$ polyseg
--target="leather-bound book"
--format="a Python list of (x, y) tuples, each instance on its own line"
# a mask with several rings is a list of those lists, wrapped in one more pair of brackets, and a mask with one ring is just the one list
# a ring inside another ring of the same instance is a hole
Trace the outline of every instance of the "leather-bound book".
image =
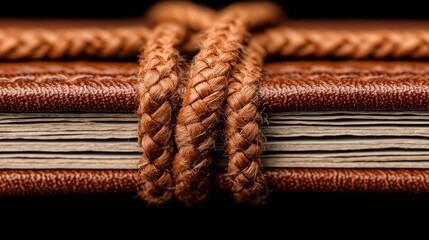
[[(349, 40), (345, 44), (327, 49), (318, 49), (316, 40), (349, 29), (349, 34), (369, 42), (368, 37), (378, 28), (388, 29), (387, 38), (392, 39), (409, 36), (396, 35), (395, 29), (409, 28), (405, 24), (387, 23), (338, 23), (292, 22), (286, 36), (291, 38), (288, 44), (293, 44), (294, 34), (308, 35), (309, 41), (290, 54), (286, 43), (276, 58), (268, 58), (263, 65), (262, 76), (257, 92), (259, 97), (259, 109), (262, 113), (260, 127), (263, 137), (262, 167), (270, 190), (278, 191), (355, 192), (429, 192), (429, 63), (425, 62), (427, 46), (412, 48), (410, 54), (394, 50), (388, 52), (390, 46), (378, 45), (363, 55), (347, 54), (348, 49), (359, 44)], [(138, 95), (139, 67), (133, 54), (139, 51), (140, 35), (136, 34), (136, 47), (122, 50), (118, 56), (82, 40), (88, 47), (74, 55), (74, 50), (81, 46), (69, 39), (63, 50), (46, 50), (59, 32), (74, 25), (68, 22), (55, 24), (42, 31), (35, 22), (27, 25), (17, 22), (20, 29), (0, 30), (0, 58), (6, 60), (0, 64), (0, 187), (0, 195), (65, 194), (135, 192), (138, 181), (138, 168), (142, 150), (138, 142), (138, 111), (140, 100)], [(224, 132), (219, 130), (219, 135), (213, 148), (211, 170), (214, 187), (228, 192), (232, 185), (225, 171), (228, 161)], [(99, 31), (100, 36), (121, 35), (121, 31), (132, 31), (146, 35), (136, 22), (115, 22), (111, 23), (80, 23), (70, 31)], [(197, 51), (184, 43), (183, 65), (178, 70), (183, 81), (177, 89), (178, 102), (184, 93), (192, 57)], [(45, 31), (52, 36), (31, 44), (26, 42), (25, 34), (39, 37)], [(18, 39), (18, 34), (22, 45), (9, 49), (7, 39)], [(414, 27), (419, 30), (426, 23), (414, 23)], [(225, 124), (225, 119), (219, 118), (219, 129)], [(190, 43), (195, 40), (191, 37), (186, 40)], [(26, 49), (33, 53), (26, 56)]]

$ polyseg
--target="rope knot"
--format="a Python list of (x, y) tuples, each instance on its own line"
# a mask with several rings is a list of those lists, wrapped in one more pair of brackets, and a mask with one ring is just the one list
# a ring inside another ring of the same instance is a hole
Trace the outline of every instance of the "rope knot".
[[(140, 103), (138, 114), (140, 118), (139, 129), (139, 142), (144, 152), (140, 161), (140, 196), (150, 204), (155, 205), (162, 204), (173, 197), (172, 189), (177, 200), (186, 205), (194, 205), (204, 202), (209, 196), (211, 155), (217, 140), (219, 124), (224, 114), (226, 145), (229, 161), (227, 169), (232, 185), (232, 194), (237, 202), (263, 203), (267, 195), (267, 186), (261, 168), (262, 137), (259, 128), (261, 116), (258, 106), (259, 98), (257, 94), (261, 77), (261, 67), (265, 54), (258, 43), (248, 39), (249, 30), (278, 22), (282, 13), (276, 5), (264, 2), (235, 4), (219, 12), (187, 2), (166, 2), (156, 6), (148, 13), (148, 19), (157, 24), (146, 44), (145, 50), (140, 59), (140, 68), (138, 88)], [(171, 96), (177, 93), (179, 81), (177, 69), (178, 47), (190, 33), (199, 31), (204, 35), (199, 42), (200, 49), (193, 59), (186, 88), (181, 99), (181, 107), (177, 113), (173, 112), (175, 103), (171, 100)]]

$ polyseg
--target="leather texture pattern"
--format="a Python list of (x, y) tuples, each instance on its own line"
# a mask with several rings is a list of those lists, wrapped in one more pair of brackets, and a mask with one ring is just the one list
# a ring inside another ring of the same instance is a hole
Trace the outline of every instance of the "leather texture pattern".
[(16, 196), (39, 195), (60, 195), (83, 194), (110, 193), (127, 193), (136, 191), (137, 175), (135, 171), (99, 170), (24, 170), (0, 170), (0, 196)]
[[(261, 107), (268, 111), (321, 111), (325, 110), (340, 111), (420, 111), (429, 110), (429, 106), (424, 99), (429, 98), (429, 64), (422, 62), (385, 62), (371, 61), (359, 62), (355, 61), (333, 62), (305, 61), (289, 61), (265, 65), (265, 72), (260, 92)], [(80, 62), (31, 62), (27, 63), (4, 63), (0, 65), (0, 112), (53, 112), (76, 111), (99, 112), (134, 112), (137, 108), (137, 95), (135, 89), (137, 81), (137, 67), (132, 63)]]
[[(269, 188), (274, 191), (301, 192), (365, 192), (388, 193), (429, 193), (429, 170), (409, 170), (405, 169), (397, 170), (355, 169), (265, 169), (266, 176)], [(135, 193), (137, 184), (137, 170), (0, 170), (0, 196), (59, 195), (82, 194), (127, 193)], [(225, 173), (218, 173), (215, 178), (215, 187), (221, 191), (229, 191), (231, 186)]]
[[(266, 169), (265, 172), (268, 182), (269, 188), (275, 191), (302, 192), (364, 192), (387, 193), (416, 193), (429, 192), (429, 170), (387, 169), (308, 169)], [(228, 189), (228, 181), (226, 181), (226, 176), (222, 176), (216, 181), (220, 189)]]

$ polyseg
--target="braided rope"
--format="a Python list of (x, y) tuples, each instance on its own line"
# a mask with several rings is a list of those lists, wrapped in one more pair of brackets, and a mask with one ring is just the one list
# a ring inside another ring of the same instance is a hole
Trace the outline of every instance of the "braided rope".
[(44, 29), (4, 29), (0, 30), (0, 59), (12, 60), (29, 59), (57, 59), (86, 57), (99, 58), (123, 58), (134, 57), (138, 55), (142, 46), (150, 33), (149, 29), (142, 27), (121, 27), (123, 28), (103, 29), (96, 28), (78, 29), (50, 30)]
[[(228, 77), (237, 62), (249, 27), (261, 25), (267, 22), (272, 22), (273, 16), (270, 10), (274, 7), (270, 4), (248, 4), (244, 5), (234, 5), (226, 9), (219, 18), (207, 32), (198, 54), (194, 57), (187, 89), (184, 93), (182, 107), (179, 111), (175, 139), (178, 147), (178, 151), (174, 160), (173, 170), (175, 175), (176, 183), (175, 195), (178, 200), (186, 205), (199, 204), (207, 199), (210, 185), (209, 174), (211, 159), (211, 152), (214, 148), (217, 136), (217, 127), (220, 120), (220, 110), (224, 102), (228, 85)], [(261, 13), (249, 15), (256, 12)]]
[(381, 59), (388, 58), (429, 58), (429, 31), (423, 30), (398, 31), (388, 30), (358, 31), (340, 31), (318, 30), (305, 30), (293, 29), (285, 27), (277, 27), (268, 30), (254, 37), (263, 45), (266, 50), (268, 55), (277, 55), (287, 57), (332, 57), (358, 59), (369, 58)]
[(205, 201), (208, 197), (210, 184), (209, 177), (209, 170), (211, 162), (211, 151), (215, 146), (220, 110), (224, 101), (227, 84), (227, 77), (232, 67), (235, 62), (246, 33), (244, 23), (231, 14), (224, 16), (216, 22), (212, 28), (207, 31), (206, 39), (202, 42), (200, 52), (194, 57), (187, 89), (184, 93), (182, 107), (179, 111), (175, 138), (178, 148), (173, 167), (176, 181), (175, 195), (177, 199), (186, 205), (193, 205)]
[(258, 108), (259, 98), (258, 93), (259, 85), (262, 75), (262, 66), (265, 53), (257, 42), (251, 41), (242, 55), (241, 62), (238, 63), (230, 78), (228, 84), (228, 93), (227, 102), (225, 110), (226, 115), (225, 134), (227, 141), (227, 152), (229, 156), (228, 171), (228, 175), (232, 182), (232, 193), (236, 201), (256, 204), (263, 203), (267, 196), (267, 188), (266, 181), (261, 169), (262, 138), (259, 126), (261, 119), (261, 115)]
[[(357, 59), (370, 58), (380, 59), (387, 58), (410, 58), (414, 59), (429, 58), (429, 30), (408, 30), (404, 31), (394, 30), (341, 31), (292, 29), (287, 27), (275, 27), (254, 36), (266, 50), (268, 55), (272, 55), (288, 57), (333, 57)], [(99, 58), (108, 58), (117, 59), (134, 57), (139, 54), (151, 31), (144, 27), (120, 27), (109, 29), (91, 28), (69, 29), (0, 29), (0, 60), (45, 59), (58, 59)], [(183, 45), (183, 50), (187, 52), (196, 50), (194, 35), (190, 35), (190, 41)], [(195, 29), (199, 29), (206, 25), (201, 23), (193, 23)], [(198, 17), (194, 17), (194, 19), (188, 22), (197, 21)]]
[(137, 90), (140, 102), (138, 111), (138, 115), (140, 119), (138, 133), (139, 139), (139, 143), (143, 150), (143, 154), (140, 160), (139, 167), (139, 192), (142, 198), (147, 201), (149, 205), (161, 205), (172, 198), (173, 194), (174, 181), (172, 176), (171, 167), (174, 157), (174, 145), (171, 140), (173, 135), (173, 129), (172, 124), (174, 120), (173, 113), (174, 110), (173, 97), (177, 92), (179, 80), (176, 70), (178, 53), (175, 47), (183, 40), (185, 33), (185, 29), (176, 24), (159, 24), (154, 30), (153, 34), (149, 38), (143, 55), (140, 61), (140, 69)]
[[(173, 134), (174, 125), (172, 124), (173, 104), (167, 99), (176, 93), (179, 81), (177, 75), (173, 69), (176, 65), (177, 52), (174, 48), (179, 42), (178, 33), (180, 33), (180, 40), (183, 40), (185, 31), (183, 27), (179, 30), (176, 26), (185, 26), (192, 30), (198, 30), (210, 24), (214, 16), (215, 12), (210, 9), (187, 2), (164, 2), (156, 5), (148, 14), (147, 19), (160, 25), (154, 30), (160, 34), (153, 34), (148, 46), (152, 45), (152, 48), (147, 49), (147, 53), (143, 58), (142, 71), (153, 80), (142, 78), (141, 83), (154, 89), (151, 95), (148, 90), (144, 93), (140, 94), (140, 108), (145, 108), (149, 111), (146, 117), (139, 114), (141, 120), (140, 125), (139, 136), (141, 135), (139, 142), (143, 149), (143, 153), (140, 166), (140, 184), (142, 187), (141, 195), (149, 204), (160, 205), (171, 199), (173, 195), (174, 183), (172, 171), (172, 164), (175, 156), (173, 142)], [(164, 22), (174, 22), (176, 29), (172, 29), (171, 25)], [(152, 119), (154, 114), (158, 114), (158, 119)], [(171, 65), (165, 65), (168, 60)], [(160, 73), (159, 69), (166, 72)], [(161, 83), (162, 76), (165, 76)], [(150, 133), (144, 129), (149, 129)]]

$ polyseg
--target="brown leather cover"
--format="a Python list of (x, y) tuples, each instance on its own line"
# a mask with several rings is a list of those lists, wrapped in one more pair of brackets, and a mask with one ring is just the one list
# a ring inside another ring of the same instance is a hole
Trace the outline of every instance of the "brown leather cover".
[[(266, 65), (261, 93), (263, 108), (270, 111), (364, 110), (429, 110), (427, 103), (429, 91), (429, 64), (408, 62), (287, 62)], [(4, 63), (0, 65), (0, 111), (15, 112), (43, 111), (48, 112), (70, 111), (133, 112), (137, 106), (135, 89), (137, 67), (130, 63), (85, 62), (28, 62), (24, 63)], [(381, 170), (359, 169), (266, 169), (270, 189), (276, 191), (357, 192), (429, 192), (429, 170)], [(78, 194), (136, 192), (137, 173), (131, 170), (0, 170), (0, 195)], [(216, 187), (221, 190), (230, 189), (224, 175), (218, 175), (215, 182)]]
[[(429, 193), (429, 170), (382, 170), (360, 169), (266, 169), (265, 173), (267, 177), (269, 188), (274, 191), (299, 192), (303, 191), (320, 192), (353, 192), (406, 193)], [(54, 195), (116, 193), (136, 193), (137, 175), (136, 170), (0, 170), (0, 196)], [(216, 177), (215, 185), (218, 190), (229, 191), (230, 187), (225, 174), (219, 173)]]
[[(396, 111), (409, 110), (429, 110), (429, 106), (425, 100), (429, 98), (429, 64), (422, 62), (387, 62), (365, 61), (359, 62), (353, 61), (331, 62), (307, 61), (288, 61), (265, 65), (265, 74), (260, 93), (262, 107), (267, 111), (300, 111), (343, 110), (348, 111), (363, 110), (392, 110)], [(50, 112), (73, 111), (108, 112), (134, 112), (137, 108), (136, 93), (134, 87), (136, 83), (137, 68), (135, 64), (130, 63), (84, 62), (27, 62), (23, 63), (1, 63), (0, 68), (0, 112)]]

